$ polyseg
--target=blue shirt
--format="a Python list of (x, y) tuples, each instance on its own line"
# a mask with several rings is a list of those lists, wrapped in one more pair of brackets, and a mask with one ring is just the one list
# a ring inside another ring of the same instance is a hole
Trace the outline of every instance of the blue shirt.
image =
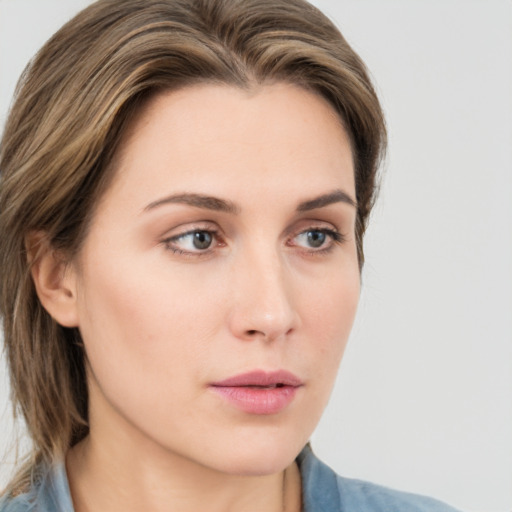
[[(340, 477), (332, 470), (315, 456), (308, 444), (297, 458), (302, 480), (303, 512), (457, 512), (456, 510), (436, 500), (426, 497), (397, 491), (363, 481)], [(27, 493), (13, 497), (5, 496), (0, 502), (0, 512), (74, 512), (65, 467), (63, 463), (53, 468), (49, 468)]]

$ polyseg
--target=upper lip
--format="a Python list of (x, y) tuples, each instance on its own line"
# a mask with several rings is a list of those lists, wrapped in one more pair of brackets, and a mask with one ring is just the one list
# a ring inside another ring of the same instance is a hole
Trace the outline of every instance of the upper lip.
[(257, 370), (242, 374), (233, 376), (223, 380), (212, 383), (212, 386), (219, 387), (234, 387), (257, 386), (266, 386), (283, 385), (297, 387), (302, 385), (304, 383), (296, 375), (286, 370), (269, 371), (269, 372), (262, 370)]

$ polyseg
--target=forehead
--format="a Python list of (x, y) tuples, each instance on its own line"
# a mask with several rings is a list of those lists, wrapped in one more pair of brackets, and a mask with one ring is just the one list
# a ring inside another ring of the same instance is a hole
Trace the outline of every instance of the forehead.
[(128, 128), (120, 145), (113, 188), (128, 194), (131, 186), (139, 202), (144, 196), (148, 203), (155, 199), (155, 193), (186, 192), (191, 189), (223, 196), (243, 195), (244, 191), (268, 193), (274, 188), (286, 189), (290, 194), (301, 194), (306, 186), (312, 188), (307, 197), (330, 189), (341, 187), (350, 192), (354, 189), (352, 154), (349, 139), (337, 114), (328, 102), (319, 95), (294, 85), (280, 83), (254, 87), (248, 90), (225, 85), (202, 84), (156, 95), (143, 106)]

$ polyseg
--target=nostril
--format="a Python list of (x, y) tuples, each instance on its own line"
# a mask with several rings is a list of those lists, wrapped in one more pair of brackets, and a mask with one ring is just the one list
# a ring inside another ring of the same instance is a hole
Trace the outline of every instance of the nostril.
[(248, 335), (252, 336), (256, 334), (258, 332), (255, 330), (248, 330), (247, 333)]

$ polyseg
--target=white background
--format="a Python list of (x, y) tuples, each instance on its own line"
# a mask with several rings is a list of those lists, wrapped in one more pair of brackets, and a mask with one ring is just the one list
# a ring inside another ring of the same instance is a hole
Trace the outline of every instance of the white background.
[[(504, 0), (316, 0), (316, 4), (334, 20), (371, 69), (387, 115), (390, 135), (390, 146), (381, 197), (375, 211), (366, 244), (367, 259), (359, 314), (330, 405), (312, 441), (317, 453), (339, 473), (437, 497), (467, 512), (510, 512), (512, 508), (512, 1)], [(16, 80), (29, 58), (62, 23), (86, 4), (88, 0), (0, 0), (0, 121), (3, 125)], [(0, 451), (5, 451), (12, 437), (5, 369), (0, 365)], [(0, 480), (3, 484), (11, 469), (12, 453), (1, 467)]]

